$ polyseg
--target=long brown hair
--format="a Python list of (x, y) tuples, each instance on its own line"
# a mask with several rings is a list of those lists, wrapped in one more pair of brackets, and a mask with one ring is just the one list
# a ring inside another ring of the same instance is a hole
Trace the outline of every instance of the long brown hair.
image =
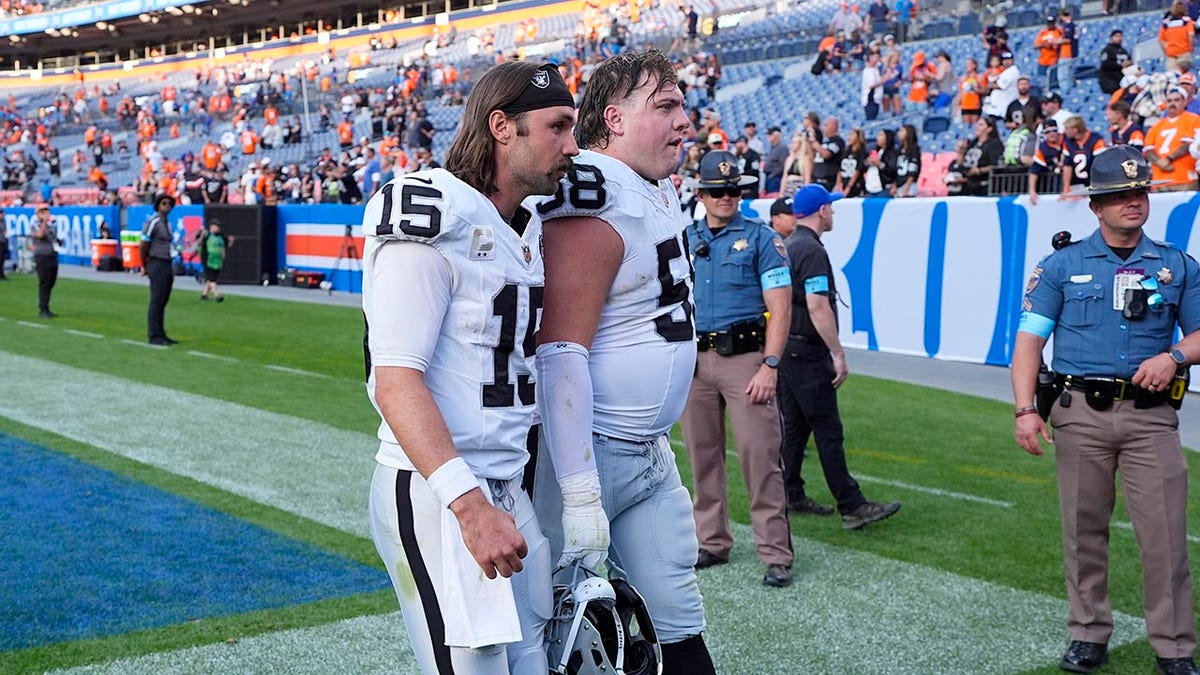
[[(508, 105), (519, 97), (542, 64), (528, 61), (508, 61), (492, 68), (480, 78), (473, 88), (467, 101), (457, 134), (446, 154), (444, 168), (485, 195), (490, 195), (498, 191), (495, 181), (496, 170), (494, 154), (495, 140), (491, 133), (489, 119), (491, 113)], [(520, 126), (525, 113), (509, 116)]]
[(626, 98), (646, 80), (656, 83), (651, 96), (666, 83), (677, 84), (678, 78), (675, 70), (666, 54), (656, 49), (650, 49), (644, 52), (629, 51), (610, 58), (597, 66), (588, 82), (584, 96), (578, 110), (578, 116), (575, 128), (575, 138), (580, 148), (605, 147), (610, 139), (610, 131), (604, 118), (604, 111), (608, 106)]

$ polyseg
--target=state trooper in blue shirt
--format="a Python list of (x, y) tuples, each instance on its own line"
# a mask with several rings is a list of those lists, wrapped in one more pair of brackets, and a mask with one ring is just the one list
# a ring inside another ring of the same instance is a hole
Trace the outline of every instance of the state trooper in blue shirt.
[[(1160, 674), (1195, 674), (1196, 630), (1187, 546), (1187, 466), (1181, 450), (1176, 410), (1183, 400), (1186, 368), (1200, 358), (1200, 265), (1174, 245), (1153, 241), (1141, 231), (1149, 215), (1150, 167), (1136, 148), (1118, 145), (1095, 157), (1087, 196), (1101, 227), (1085, 240), (1061, 248), (1039, 262), (1027, 286), (1012, 363), (1012, 376), (1016, 406), (1015, 435), (1018, 445), (1033, 455), (1042, 455), (1039, 439), (1052, 440), (1034, 402), (1042, 350), (1051, 333), (1054, 337), (1052, 366), (1062, 393), (1046, 392), (1055, 398), (1048, 417), (1053, 425), (1062, 523), (1071, 643), (1060, 666), (1065, 670), (1090, 673), (1104, 664), (1114, 621), (1107, 592), (1108, 538), (1115, 497), (1115, 472), (1120, 471), (1127, 507), (1141, 551), (1146, 629)], [(1172, 346), (1177, 324), (1186, 338)]]
[(695, 271), (695, 320), (698, 342), (697, 366), (681, 424), (694, 477), (694, 513), (699, 543), (697, 569), (727, 562), (732, 547), (725, 467), (726, 446), (725, 411), (731, 418), (740, 465), (748, 487), (750, 514), (759, 557), (766, 565), (763, 584), (778, 587), (790, 584), (793, 557), (780, 458), (781, 422), (776, 402), (777, 370), (786, 341), (790, 318), (791, 278), (782, 239), (762, 222), (745, 218), (739, 212), (742, 190), (757, 179), (741, 174), (736, 156), (726, 151), (710, 151), (701, 161), (697, 195), (706, 208), (706, 216), (687, 227), (687, 241)]

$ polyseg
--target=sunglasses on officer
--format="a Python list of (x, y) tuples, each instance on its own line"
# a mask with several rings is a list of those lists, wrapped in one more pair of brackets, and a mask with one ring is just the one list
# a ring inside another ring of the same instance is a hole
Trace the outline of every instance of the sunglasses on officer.
[(1148, 188), (1136, 188), (1119, 192), (1097, 195), (1093, 198), (1099, 203), (1104, 205), (1122, 203), (1133, 200), (1138, 200), (1147, 198), (1149, 192)]
[(703, 191), (706, 195), (714, 199), (720, 199), (728, 197), (739, 197), (742, 192), (742, 188), (736, 187), (725, 187), (723, 188), (705, 188)]

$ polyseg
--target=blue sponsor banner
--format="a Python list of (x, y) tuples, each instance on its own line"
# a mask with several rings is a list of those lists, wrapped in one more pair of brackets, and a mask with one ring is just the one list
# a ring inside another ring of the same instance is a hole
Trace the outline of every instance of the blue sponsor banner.
[(163, 10), (169, 7), (181, 7), (189, 4), (199, 6), (205, 4), (205, 0), (116, 0), (112, 2), (90, 3), (68, 9), (47, 12), (0, 21), (0, 31), (9, 35), (17, 35), (41, 32), (51, 28), (60, 29), (83, 26), (101, 21), (110, 22), (120, 19), (137, 16), (142, 13)]
[[(119, 227), (118, 206), (69, 206), (65, 207), (50, 207), (57, 238), (62, 242), (58, 247), (60, 264), (90, 265), (92, 261), (91, 240), (98, 237), (101, 223), (106, 223), (115, 238)], [(10, 237), (29, 236), (36, 227), (35, 209), (31, 207), (8, 207), (3, 210), (5, 223)], [(10, 243), (10, 255), (15, 256), (15, 249)]]

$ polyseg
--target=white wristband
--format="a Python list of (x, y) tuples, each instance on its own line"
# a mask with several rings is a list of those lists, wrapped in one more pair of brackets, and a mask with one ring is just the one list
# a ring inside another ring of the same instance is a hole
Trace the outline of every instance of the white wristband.
[(473, 489), (481, 487), (478, 480), (463, 458), (455, 457), (437, 468), (426, 480), (429, 487), (443, 507), (448, 508), (452, 502)]

